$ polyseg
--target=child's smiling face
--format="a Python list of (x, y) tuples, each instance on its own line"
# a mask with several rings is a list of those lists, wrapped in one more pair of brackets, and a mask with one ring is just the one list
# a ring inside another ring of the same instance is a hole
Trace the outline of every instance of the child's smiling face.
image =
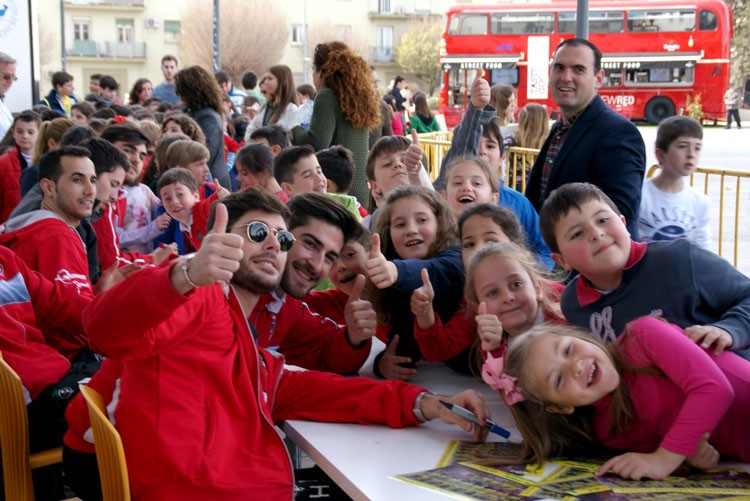
[(470, 207), (483, 202), (497, 203), (498, 193), (493, 193), (492, 187), (483, 170), (476, 163), (469, 161), (456, 164), (449, 172), (446, 187), (446, 200), (453, 213), (458, 217), (465, 210)]
[(437, 237), (439, 229), (437, 219), (429, 205), (417, 197), (406, 197), (393, 202), (390, 223), (390, 237), (397, 255), (403, 259), (424, 259), (428, 257)]
[(344, 292), (348, 295), (352, 294), (355, 278), (360, 274), (367, 276), (365, 265), (368, 257), (368, 252), (358, 241), (349, 241), (342, 250), (339, 258), (329, 273), (329, 277), (336, 287)]

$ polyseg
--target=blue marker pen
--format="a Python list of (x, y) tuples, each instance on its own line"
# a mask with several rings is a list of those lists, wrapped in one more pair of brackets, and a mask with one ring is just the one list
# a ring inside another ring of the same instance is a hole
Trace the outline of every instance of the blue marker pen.
[[(441, 400), (441, 403), (450, 411), (460, 417), (477, 425), (482, 426), (477, 417), (474, 413), (456, 404), (446, 402)], [(486, 420), (485, 426), (487, 430), (500, 436), (508, 440), (510, 436), (510, 431), (509, 431), (489, 420)]]

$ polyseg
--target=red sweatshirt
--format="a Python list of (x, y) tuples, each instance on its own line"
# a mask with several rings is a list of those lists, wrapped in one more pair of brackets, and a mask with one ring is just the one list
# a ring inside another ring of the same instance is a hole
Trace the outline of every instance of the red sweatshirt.
[(76, 289), (72, 284), (59, 281), (52, 282), (33, 271), (17, 256), (7, 248), (0, 246), (0, 351), (4, 359), (15, 371), (33, 400), (49, 385), (59, 380), (70, 368), (70, 362), (53, 348), (47, 345), (40, 329), (55, 328), (65, 329), (74, 334), (82, 332), (80, 320), (82, 310), (91, 300), (88, 296), (76, 294)]
[[(90, 298), (94, 296), (88, 273), (88, 261), (84, 244), (76, 230), (60, 219), (55, 213), (45, 210), (37, 210), (18, 216), (6, 222), (6, 233), (0, 236), (0, 243), (11, 249), (32, 269), (38, 272), (47, 279), (75, 285), (78, 294)], [(69, 359), (74, 357), (81, 349), (88, 346), (88, 340), (81, 329), (71, 337), (69, 325), (68, 328), (52, 328), (43, 330), (47, 344), (57, 350)]]
[[(175, 291), (168, 278), (172, 267), (146, 268), (101, 294), (84, 312), (84, 325), (96, 350), (124, 363), (119, 403), (115, 415), (127, 457), (139, 459), (127, 462), (133, 499), (149, 500), (246, 499), (293, 499), (291, 462), (283, 442), (273, 425), (290, 418), (337, 422), (382, 423), (396, 428), (417, 423), (412, 410), (414, 398), (423, 389), (396, 381), (378, 382), (363, 378), (350, 378), (314, 371), (284, 371), (284, 359), (256, 347), (250, 327), (232, 290), (226, 295), (220, 285), (195, 289), (184, 297)], [(131, 314), (137, 306), (139, 315)]]

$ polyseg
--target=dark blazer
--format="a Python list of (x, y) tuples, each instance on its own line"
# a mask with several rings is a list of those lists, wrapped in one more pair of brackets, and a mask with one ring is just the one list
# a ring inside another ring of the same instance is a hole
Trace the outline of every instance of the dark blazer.
[(586, 182), (594, 184), (610, 197), (625, 217), (627, 228), (634, 240), (638, 240), (638, 214), (646, 160), (645, 147), (641, 134), (631, 122), (608, 107), (598, 94), (569, 131), (555, 160), (545, 192), (540, 194), (542, 170), (551, 139), (559, 124), (559, 120), (553, 127), (532, 169), (525, 194), (538, 212), (552, 190), (570, 182)]
[(228, 189), (231, 187), (230, 177), (227, 169), (224, 154), (224, 136), (222, 118), (213, 108), (205, 107), (195, 111), (191, 110), (187, 113), (199, 124), (206, 138), (206, 145), (210, 154), (208, 162), (209, 169), (213, 179), (218, 180), (222, 186)]

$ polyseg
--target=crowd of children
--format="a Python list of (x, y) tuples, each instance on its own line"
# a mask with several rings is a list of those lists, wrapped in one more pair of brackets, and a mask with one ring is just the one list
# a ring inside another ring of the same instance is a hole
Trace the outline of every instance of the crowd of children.
[[(1, 280), (25, 292), (36, 314), (25, 310), (16, 322), (24, 332), (0, 335), (0, 352), (20, 375), (29, 404), (34, 448), (64, 441), (66, 481), (83, 500), (100, 498), (87, 414), (75, 384), (87, 378), (102, 393), (123, 434), (126, 451), (145, 453), (152, 442), (163, 446), (152, 459), (128, 463), (135, 492), (195, 496), (221, 492), (231, 497), (256, 482), (267, 494), (285, 492), (292, 481), (268, 425), (290, 417), (406, 426), (436, 416), (455, 423), (430, 394), (404, 383), (418, 373), (422, 358), (481, 378), (503, 396), (523, 437), (522, 448), (501, 462), (541, 461), (550, 456), (600, 445), (620, 452), (600, 469), (631, 478), (664, 478), (684, 462), (698, 468), (712, 468), (721, 456), (750, 462), (750, 441), (742, 428), (750, 416), (750, 280), (709, 250), (708, 200), (684, 183), (699, 162), (702, 128), (695, 120), (678, 116), (662, 121), (655, 145), (661, 171), (644, 185), (638, 224), (643, 242), (633, 241), (617, 208), (594, 184), (570, 183), (553, 191), (538, 214), (528, 200), (504, 181), (504, 139), (488, 82), (477, 71), (466, 116), (456, 130), (436, 183), (429, 182), (417, 133), (438, 130), (423, 93), (414, 94), (415, 114), (406, 129), (412, 140), (397, 134), (376, 140), (364, 166), (371, 194), (367, 201), (348, 194), (356, 172), (352, 152), (337, 144), (317, 152), (309, 145), (291, 146), (289, 129), (311, 118), (316, 89), (295, 85), (288, 66), (270, 67), (259, 85), (265, 99), (237, 94), (229, 79), (217, 77), (233, 110), (235, 100), (251, 117), (226, 145), (230, 186), (212, 176), (204, 129), (182, 110), (147, 111), (151, 82), (138, 82), (129, 107), (75, 101), (67, 74), (59, 74), (44, 104), (59, 114), (42, 119), (39, 108), (19, 113), (3, 141), (0, 159)], [(259, 461), (230, 449), (244, 415), (254, 423), (239, 434), (275, 465), (267, 481), (246, 478)], [(390, 381), (381, 385), (314, 372), (356, 373), (367, 358), (373, 336), (387, 345), (374, 359), (374, 374)], [(539, 110), (530, 105), (514, 141), (537, 148), (545, 132)], [(341, 403), (320, 410), (306, 407), (316, 392), (344, 395)], [(476, 394), (448, 397), (488, 417)], [(364, 409), (359, 389), (384, 400), (383, 410)], [(54, 499), (60, 490), (46, 477), (38, 498)], [(289, 376), (274, 354), (311, 373)], [(210, 444), (201, 443), (206, 426), (218, 431)], [(203, 451), (233, 465), (202, 462)], [(250, 409), (242, 399), (261, 390)], [(161, 385), (187, 382), (195, 391)], [(41, 376), (30, 369), (37, 362), (47, 367)], [(65, 314), (43, 311), (58, 302)], [(32, 329), (32, 346), (26, 345), (26, 326)]]

